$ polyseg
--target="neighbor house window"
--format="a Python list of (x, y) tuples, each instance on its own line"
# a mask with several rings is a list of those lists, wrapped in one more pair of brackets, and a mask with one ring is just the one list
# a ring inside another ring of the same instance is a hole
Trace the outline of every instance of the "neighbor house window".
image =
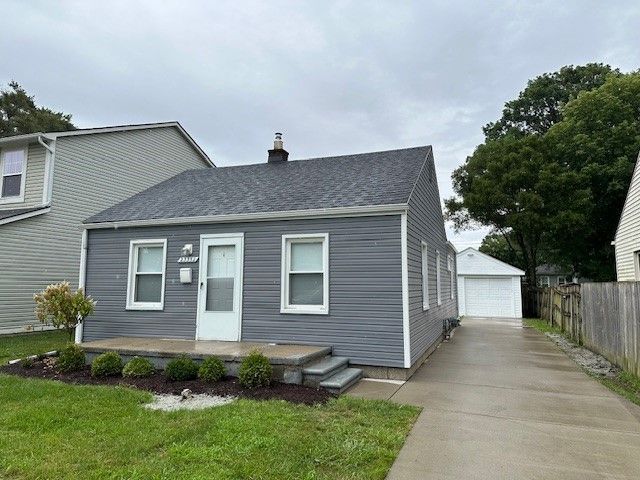
[(454, 299), (454, 269), (453, 267), (454, 263), (452, 255), (448, 255), (447, 260), (447, 267), (449, 272), (450, 288), (450, 299)]
[(20, 200), (23, 196), (24, 190), (25, 151), (21, 149), (19, 150), (4, 150), (0, 155), (0, 170), (2, 174), (0, 188), (0, 199), (16, 199)]
[(543, 287), (548, 287), (551, 285), (549, 276), (541, 276), (539, 277), (538, 278), (538, 286)]
[(141, 310), (162, 310), (164, 303), (164, 293), (167, 243), (166, 239), (154, 239), (152, 240), (135, 240), (130, 243), (127, 308)]
[(429, 309), (429, 297), (428, 274), (428, 246), (425, 242), (421, 242), (421, 251), (422, 273), (422, 284), (423, 306), (423, 310)]
[(329, 238), (327, 233), (315, 234), (283, 235), (282, 242), (281, 313), (328, 314), (329, 279), (328, 274)]
[(441, 305), (442, 301), (441, 296), (441, 264), (440, 266), (441, 261), (440, 252), (436, 250), (436, 279), (437, 301), (437, 305)]

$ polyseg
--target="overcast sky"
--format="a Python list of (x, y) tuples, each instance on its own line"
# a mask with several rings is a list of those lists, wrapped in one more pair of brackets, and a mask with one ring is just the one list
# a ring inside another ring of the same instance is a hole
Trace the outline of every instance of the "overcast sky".
[[(379, 150), (433, 144), (441, 198), (452, 196), (451, 173), (482, 140), (481, 126), (499, 117), (504, 102), (516, 96), (529, 78), (565, 65), (599, 61), (630, 71), (640, 68), (640, 1), (512, 1), (332, 2), (166, 1), (52, 2), (0, 0), (3, 21), (0, 31), (0, 84), (15, 79), (36, 97), (37, 103), (73, 114), (74, 124), (83, 127), (179, 120), (219, 166), (263, 162), (276, 130), (284, 132), (285, 146), (294, 159)], [(456, 247), (478, 246), (486, 231), (448, 232)]]

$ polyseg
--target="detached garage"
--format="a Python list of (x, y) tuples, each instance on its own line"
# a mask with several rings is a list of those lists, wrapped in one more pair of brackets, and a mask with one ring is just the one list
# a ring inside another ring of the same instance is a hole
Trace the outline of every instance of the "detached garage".
[(459, 315), (487, 317), (501, 317), (522, 318), (521, 287), (521, 277), (526, 273), (519, 269), (472, 248), (468, 248), (457, 254), (458, 293)]

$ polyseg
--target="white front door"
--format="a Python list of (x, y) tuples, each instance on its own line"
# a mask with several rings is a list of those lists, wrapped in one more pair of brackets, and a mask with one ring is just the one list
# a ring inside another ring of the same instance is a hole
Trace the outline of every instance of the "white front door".
[(240, 341), (241, 308), (242, 302), (243, 244), (243, 234), (226, 234), (222, 235), (202, 235), (201, 238), (197, 330), (196, 339), (235, 341)]

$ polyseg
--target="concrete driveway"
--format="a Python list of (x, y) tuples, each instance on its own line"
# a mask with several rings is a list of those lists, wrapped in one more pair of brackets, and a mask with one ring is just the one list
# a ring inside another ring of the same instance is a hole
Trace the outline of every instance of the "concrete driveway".
[(640, 408), (617, 396), (582, 372), (577, 365), (544, 336), (514, 320), (466, 318), (452, 339), (441, 346), (407, 383), (400, 387), (376, 382), (361, 382), (351, 394), (367, 396), (389, 396), (393, 401), (424, 406), (423, 411), (387, 477), (393, 479), (600, 479), (606, 478), (640, 479)]

